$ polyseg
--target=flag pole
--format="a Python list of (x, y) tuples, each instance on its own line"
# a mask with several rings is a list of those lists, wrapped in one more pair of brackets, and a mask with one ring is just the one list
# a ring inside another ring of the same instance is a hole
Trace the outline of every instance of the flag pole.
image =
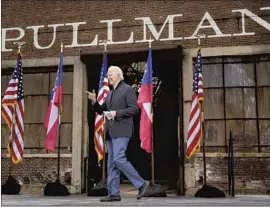
[[(47, 183), (44, 189), (44, 195), (47, 196), (65, 196), (70, 195), (70, 193), (67, 187), (60, 182), (60, 159), (61, 139), (61, 124), (62, 104), (62, 89), (63, 61), (63, 55), (62, 57), (63, 49), (63, 44), (61, 41), (61, 49), (59, 61), (58, 68), (56, 76), (56, 79), (53, 91), (53, 99), (52, 97), (53, 103), (51, 104), (57, 104), (58, 111), (57, 113), (57, 117), (58, 119), (56, 125), (57, 123), (57, 130), (56, 137), (58, 137), (57, 156), (57, 178), (55, 182), (51, 182)], [(57, 103), (54, 101), (57, 100)], [(60, 89), (58, 88), (61, 87)], [(55, 147), (54, 145), (53, 148)]]
[[(203, 171), (204, 175), (203, 180), (204, 185), (206, 185), (207, 181), (206, 176), (206, 162), (205, 145), (205, 138), (204, 134), (205, 130), (204, 121), (204, 116), (203, 118), (204, 112), (203, 102), (204, 101), (200, 100), (200, 116), (202, 128), (201, 129), (202, 146), (203, 154)], [(200, 49), (200, 38), (205, 36), (198, 35), (198, 46)]]
[[(106, 133), (104, 129), (103, 132), (103, 145), (104, 143), (103, 147), (104, 145), (103, 153), (102, 168), (102, 180), (105, 180), (106, 178), (106, 161), (105, 157), (106, 159), (105, 144), (105, 139)], [(107, 40), (104, 40), (104, 52), (102, 53), (107, 53)], [(105, 122), (104, 123), (105, 125)]]
[[(60, 148), (61, 142), (61, 132), (60, 128), (61, 124), (61, 116), (62, 108), (62, 104), (61, 102), (58, 112), (58, 154), (57, 159), (58, 157), (57, 162), (57, 179), (60, 180), (60, 152), (61, 146)], [(61, 55), (63, 51), (63, 44), (61, 41)]]
[[(154, 139), (153, 139), (154, 137), (153, 132), (154, 134), (153, 125), (153, 119), (154, 115), (153, 102), (151, 104), (151, 114), (152, 128), (151, 126), (152, 134), (151, 132), (152, 136), (152, 144), (151, 142), (152, 146), (151, 159), (151, 172), (152, 184), (155, 184), (155, 169), (154, 154)], [(149, 41), (149, 48), (150, 50), (152, 45), (151, 44), (153, 40), (152, 40), (150, 36)]]
[[(16, 102), (15, 100), (14, 107), (14, 111), (12, 115), (11, 132), (9, 143), (9, 149), (10, 159), (9, 174), (8, 178), (5, 184), (3, 185), (2, 186), (2, 192), (5, 191), (5, 188), (9, 188), (8, 189), (12, 188), (16, 191), (18, 191), (13, 188), (15, 187), (13, 183), (11, 183), (12, 181), (12, 177), (14, 181), (14, 179), (12, 175), (11, 176), (12, 171), (13, 161), (13, 151), (14, 133), (14, 127), (15, 123), (16, 107)], [(15, 192), (10, 193), (12, 194), (17, 194), (19, 193), (21, 188), (19, 187), (19, 191), (17, 193)], [(20, 186), (17, 182), (16, 181), (17, 186)], [(4, 194), (6, 194), (5, 192)], [(10, 194), (9, 192), (8, 194)]]
[[(98, 163), (97, 161), (98, 166), (97, 170), (100, 172), (100, 170), (102, 170), (101, 174), (102, 172), (101, 178), (96, 185), (95, 185), (88, 191), (87, 195), (90, 196), (107, 196), (108, 194), (107, 182), (106, 175), (106, 143), (105, 139), (106, 135), (106, 127), (107, 121), (103, 114), (104, 120), (104, 122), (102, 126), (102, 131), (103, 150), (102, 155), (103, 157), (101, 162), (101, 160), (99, 150), (96, 149), (98, 157)], [(107, 57), (104, 56), (107, 55), (107, 50), (108, 42), (111, 40), (108, 39), (104, 40), (100, 40), (98, 43), (103, 44), (104, 48), (103, 53), (103, 57), (101, 70), (98, 91), (98, 95), (97, 100), (99, 96), (99, 92), (102, 90), (105, 91), (104, 85), (105, 87), (104, 82), (105, 83), (103, 75), (106, 75), (101, 72), (106, 72), (107, 70)], [(94, 141), (96, 138), (96, 121), (95, 124)], [(101, 81), (103, 82), (103, 86), (101, 88)], [(100, 169), (100, 168), (102, 164), (102, 169)], [(104, 97), (106, 96), (103, 96), (104, 100), (105, 99)], [(96, 144), (95, 142), (95, 146), (96, 148)]]

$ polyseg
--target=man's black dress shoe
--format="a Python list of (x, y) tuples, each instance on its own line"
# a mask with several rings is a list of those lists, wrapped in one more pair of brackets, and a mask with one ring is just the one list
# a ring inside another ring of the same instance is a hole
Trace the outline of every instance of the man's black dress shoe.
[(145, 184), (144, 182), (143, 186), (140, 187), (139, 190), (137, 197), (137, 199), (138, 199), (142, 198), (145, 194), (147, 189), (148, 188), (150, 183), (148, 182), (150, 181), (145, 181)]
[(115, 196), (106, 196), (108, 197), (101, 198), (100, 201), (103, 202), (110, 202), (117, 201), (121, 201), (121, 197)]

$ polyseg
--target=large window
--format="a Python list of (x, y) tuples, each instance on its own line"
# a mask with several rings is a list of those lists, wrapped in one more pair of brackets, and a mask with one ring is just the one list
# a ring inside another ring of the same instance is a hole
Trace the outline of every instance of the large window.
[(203, 71), (205, 99), (204, 104), (205, 136), (206, 148), (208, 152), (226, 152), (230, 130), (232, 130), (234, 141), (235, 151), (242, 152), (270, 152), (270, 54), (265, 55), (253, 56), (203, 58)]
[[(43, 125), (48, 105), (49, 98), (56, 78), (57, 67), (46, 67), (40, 68), (23, 68), (24, 94), (25, 111), (24, 124), (24, 154), (35, 153), (46, 153), (44, 147), (44, 143), (46, 135), (46, 130)], [(63, 112), (61, 118), (61, 151), (68, 154), (71, 150), (72, 142), (72, 132), (73, 90), (73, 66), (65, 66), (63, 74)], [(1, 99), (3, 97), (12, 73), (14, 69), (12, 68), (2, 70), (1, 83)], [(8, 138), (10, 133), (4, 120), (2, 118), (1, 127), (2, 131), (1, 133), (2, 137), (1, 141), (2, 147), (2, 153), (7, 153)]]

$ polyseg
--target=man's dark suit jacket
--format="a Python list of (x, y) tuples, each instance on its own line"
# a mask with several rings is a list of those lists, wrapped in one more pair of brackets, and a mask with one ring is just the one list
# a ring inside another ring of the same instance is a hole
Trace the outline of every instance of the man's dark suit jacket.
[(131, 86), (123, 82), (125, 81), (120, 81), (115, 89), (110, 91), (108, 95), (106, 100), (102, 106), (97, 102), (93, 105), (94, 110), (101, 115), (103, 111), (116, 111), (116, 116), (113, 122), (107, 124), (108, 133), (111, 138), (123, 137), (127, 137), (131, 138), (133, 131), (133, 117), (138, 111), (137, 98), (134, 91)]

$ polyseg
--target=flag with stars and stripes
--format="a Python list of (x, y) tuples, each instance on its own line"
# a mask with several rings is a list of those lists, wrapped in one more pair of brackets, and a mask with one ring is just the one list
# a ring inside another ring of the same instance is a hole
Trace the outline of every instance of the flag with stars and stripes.
[(193, 74), (193, 90), (191, 102), (191, 109), (190, 113), (188, 129), (187, 144), (186, 157), (189, 158), (195, 153), (199, 151), (200, 147), (201, 133), (201, 106), (200, 101), (203, 101), (204, 97), (203, 90), (203, 82), (202, 69), (201, 54), (201, 50), (199, 49), (197, 53), (197, 55), (194, 69)]
[(2, 116), (6, 123), (11, 134), (9, 138), (8, 152), (12, 158), (12, 162), (15, 164), (19, 163), (23, 158), (24, 143), (23, 139), (24, 131), (24, 101), (23, 80), (23, 76), (22, 61), (20, 52), (18, 52), (17, 63), (16, 65), (10, 81), (5, 92), (2, 102)]
[(61, 51), (60, 58), (58, 68), (58, 69), (55, 82), (54, 87), (51, 94), (47, 112), (46, 115), (44, 125), (47, 130), (45, 141), (45, 149), (49, 151), (50, 152), (54, 152), (56, 144), (58, 128), (59, 126), (59, 113), (61, 109), (62, 97), (62, 91), (63, 65), (63, 55)]
[[(104, 128), (105, 122), (104, 115), (99, 115), (97, 112), (95, 115), (94, 138), (95, 149), (97, 153), (98, 158), (98, 162), (103, 159), (104, 147), (104, 139), (105, 135)], [(107, 53), (105, 52), (104, 51), (102, 65), (100, 74), (98, 92), (97, 101), (101, 106), (105, 101), (107, 97), (107, 96), (110, 91), (109, 84), (107, 77)]]
[(141, 148), (145, 150), (146, 152), (151, 153), (152, 151), (152, 109), (153, 97), (153, 93), (152, 72), (153, 74), (152, 65), (152, 50), (153, 49), (149, 48), (148, 57), (144, 74), (141, 85), (139, 91), (138, 101), (138, 105), (141, 110), (140, 127), (140, 132)]

